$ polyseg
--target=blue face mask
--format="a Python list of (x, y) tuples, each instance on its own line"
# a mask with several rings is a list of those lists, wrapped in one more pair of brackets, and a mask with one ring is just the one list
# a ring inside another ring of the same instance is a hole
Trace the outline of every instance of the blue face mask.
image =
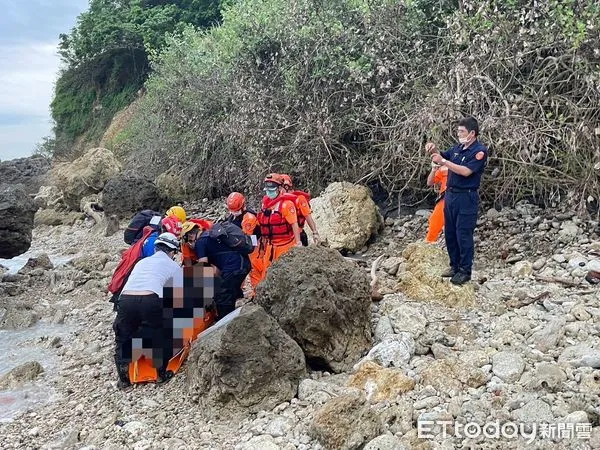
[(267, 196), (269, 199), (276, 199), (279, 193), (277, 188), (274, 189), (265, 189), (265, 192)]

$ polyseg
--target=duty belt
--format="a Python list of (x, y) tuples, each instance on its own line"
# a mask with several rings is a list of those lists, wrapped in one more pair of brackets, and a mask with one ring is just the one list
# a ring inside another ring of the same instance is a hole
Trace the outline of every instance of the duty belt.
[(461, 193), (474, 192), (478, 192), (478, 189), (466, 189), (451, 187), (447, 187), (447, 191), (454, 193)]

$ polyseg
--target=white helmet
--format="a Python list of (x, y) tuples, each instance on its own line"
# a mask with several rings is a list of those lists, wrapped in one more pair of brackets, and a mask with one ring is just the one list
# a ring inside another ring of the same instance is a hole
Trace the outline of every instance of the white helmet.
[(159, 235), (156, 239), (154, 243), (155, 246), (162, 244), (169, 248), (177, 251), (179, 248), (179, 240), (174, 234), (169, 232), (166, 232)]

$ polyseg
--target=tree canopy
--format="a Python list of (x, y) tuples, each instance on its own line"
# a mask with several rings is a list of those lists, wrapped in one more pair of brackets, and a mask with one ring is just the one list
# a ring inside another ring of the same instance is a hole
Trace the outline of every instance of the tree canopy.
[(144, 49), (148, 51), (157, 51), (164, 45), (166, 34), (180, 31), (187, 24), (200, 28), (206, 28), (216, 24), (221, 20), (220, 11), (220, 0), (183, 0), (175, 1), (151, 0), (91, 0), (89, 9), (79, 16), (76, 27), (68, 34), (60, 34), (59, 53), (68, 64), (73, 66), (94, 58), (108, 51), (119, 49)]
[(149, 73), (151, 56), (159, 53), (165, 44), (167, 36), (180, 34), (185, 26), (201, 29), (217, 25), (221, 20), (221, 0), (90, 0), (89, 9), (78, 16), (76, 25), (69, 34), (60, 34), (59, 53), (66, 65), (56, 84), (54, 97), (51, 106), (56, 141), (53, 147), (57, 156), (69, 154), (76, 140), (83, 136), (90, 142), (98, 141), (115, 113), (129, 104), (145, 81)]

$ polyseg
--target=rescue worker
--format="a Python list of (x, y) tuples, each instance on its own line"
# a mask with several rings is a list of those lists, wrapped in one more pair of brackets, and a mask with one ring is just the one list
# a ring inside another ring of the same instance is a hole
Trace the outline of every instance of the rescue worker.
[(281, 174), (283, 181), (283, 185), (286, 192), (287, 193), (297, 196), (297, 199), (295, 204), (297, 213), (298, 225), (301, 231), (301, 239), (303, 246), (308, 246), (308, 238), (303, 226), (307, 223), (310, 228), (313, 236), (314, 243), (318, 245), (320, 241), (319, 235), (316, 224), (313, 219), (309, 201), (311, 196), (305, 192), (297, 190), (293, 190), (292, 178), (286, 174)]
[(226, 221), (233, 223), (239, 227), (242, 228), (243, 221), (246, 216), (254, 216), (254, 221), (256, 221), (256, 213), (247, 207), (246, 202), (244, 195), (238, 192), (233, 192), (226, 198), (226, 204), (229, 214)]
[(479, 129), (478, 122), (472, 117), (467, 117), (459, 120), (457, 132), (460, 143), (443, 152), (438, 152), (434, 143), (428, 142), (425, 149), (432, 154), (432, 161), (440, 166), (447, 167), (449, 172), (445, 200), (444, 216), (445, 224), (444, 230), (446, 245), (450, 261), (450, 268), (442, 276), (451, 278), (452, 284), (461, 285), (471, 280), (471, 276), (474, 253), (474, 243), (473, 236), (477, 221), (479, 197), (478, 191), (488, 156), (488, 149), (478, 139)]
[[(135, 258), (135, 261), (130, 265), (129, 270), (132, 270), (136, 261), (150, 256), (155, 253), (155, 248), (154, 244), (159, 235), (159, 231), (153, 231), (144, 241), (138, 254)], [(176, 236), (179, 236), (181, 229), (181, 222), (174, 216), (168, 216), (164, 218), (160, 222), (161, 229), (160, 233), (170, 232)], [(113, 310), (117, 312), (119, 297), (122, 292), (118, 291), (113, 294), (110, 301), (114, 305)], [(133, 251), (135, 244), (128, 250)], [(129, 259), (128, 255), (124, 254), (122, 258), (125, 257)], [(125, 278), (125, 284), (127, 278)]]
[[(182, 264), (185, 266), (190, 266), (198, 262), (198, 258), (193, 248), (183, 242), (181, 244), (181, 248)], [(211, 229), (213, 225), (212, 221), (206, 219), (196, 218), (191, 218), (186, 221), (192, 224), (196, 224), (203, 230), (207, 230)], [(179, 234), (181, 236), (181, 229)], [(183, 223), (182, 228), (183, 230)]]
[(265, 195), (262, 202), (262, 208), (257, 217), (260, 226), (259, 253), (257, 257), (258, 261), (256, 277), (253, 281), (253, 288), (266, 277), (266, 272), (270, 264), (295, 246), (302, 246), (295, 203), (297, 197), (285, 192), (284, 179), (278, 174), (269, 174), (264, 180), (264, 187)]
[[(258, 224), (257, 216), (255, 212), (247, 207), (244, 195), (238, 192), (232, 192), (228, 197), (226, 201), (227, 208), (230, 214), (227, 220), (240, 227), (245, 234), (253, 237), (253, 244), (257, 245), (260, 234), (260, 228)], [(251, 285), (254, 286), (258, 283), (257, 277), (260, 275), (257, 268), (261, 267), (258, 259), (259, 253), (258, 245), (256, 248), (249, 256), (251, 267), (249, 275)]]
[[(132, 245), (136, 243), (142, 237), (144, 227), (149, 226), (153, 227), (156, 231), (160, 231), (160, 224), (162, 220), (162, 215), (158, 212), (149, 209), (141, 211), (134, 216), (124, 232), (124, 240), (127, 244)], [(180, 206), (174, 206), (169, 208), (165, 214), (166, 217), (175, 217), (182, 223), (186, 221), (186, 211)]]
[(427, 186), (436, 188), (438, 194), (435, 200), (435, 207), (429, 219), (429, 226), (426, 238), (426, 242), (435, 243), (438, 239), (444, 227), (444, 219), (445, 193), (448, 175), (448, 168), (439, 166), (438, 164), (432, 162), (432, 168), (427, 179)]
[(203, 230), (199, 224), (190, 222), (185, 222), (182, 227), (181, 238), (184, 244), (193, 250), (198, 259), (198, 263), (210, 264), (217, 269), (215, 281), (215, 302), (218, 313), (218, 320), (224, 317), (235, 309), (236, 300), (243, 297), (242, 284), (250, 270), (250, 261), (248, 255), (235, 250), (219, 240), (211, 237), (207, 230)]
[(177, 218), (181, 223), (185, 222), (187, 219), (187, 215), (184, 209), (180, 206), (175, 205), (168, 209), (165, 215), (168, 217), (172, 217), (173, 216)]
[(155, 250), (154, 254), (139, 261), (134, 267), (123, 289), (119, 299), (117, 315), (113, 324), (116, 344), (115, 353), (115, 362), (119, 378), (118, 387), (122, 389), (130, 385), (128, 369), (133, 356), (132, 342), (133, 338), (142, 338), (144, 349), (152, 348), (154, 365), (157, 369), (160, 383), (170, 378), (166, 371), (166, 367), (173, 351), (172, 344), (167, 338), (168, 332), (163, 325), (163, 309), (162, 300), (164, 287), (168, 285), (175, 287), (183, 287), (183, 269), (173, 259), (179, 250), (179, 239), (171, 233), (161, 233), (154, 242)]
[[(169, 232), (176, 236), (180, 235), (182, 223), (177, 216), (173, 215), (171, 216), (167, 216), (161, 220), (161, 233)], [(159, 231), (154, 231), (144, 242), (142, 249), (142, 258), (150, 256), (155, 253), (154, 243), (159, 235)]]

